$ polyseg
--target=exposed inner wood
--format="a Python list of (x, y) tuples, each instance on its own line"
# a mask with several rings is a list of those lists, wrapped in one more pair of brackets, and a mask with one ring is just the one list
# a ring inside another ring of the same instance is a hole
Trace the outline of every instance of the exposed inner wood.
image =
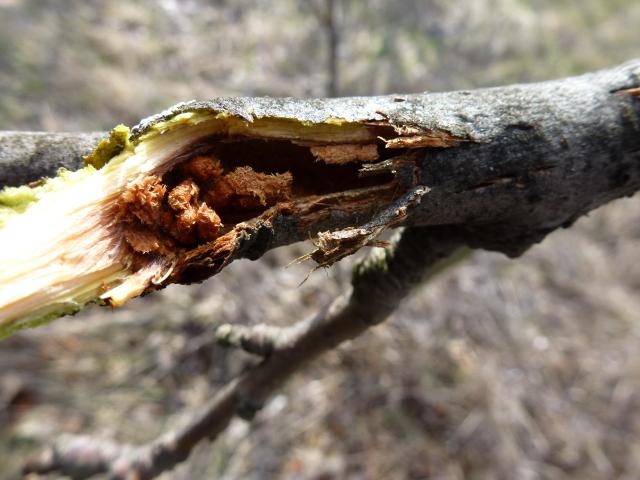
[(376, 144), (358, 144), (350, 145), (346, 144), (344, 145), (329, 145), (315, 146), (311, 147), (311, 153), (319, 160), (329, 164), (339, 164), (353, 162), (371, 162), (379, 159), (378, 148)]
[[(141, 294), (174, 282), (189, 283), (209, 277), (234, 258), (242, 238), (253, 235), (257, 228), (270, 227), (281, 218), (295, 218), (300, 239), (314, 235), (337, 218), (369, 218), (385, 203), (401, 194), (395, 182), (395, 170), (379, 133), (391, 133), (391, 127), (371, 126), (330, 126), (296, 130), (294, 123), (258, 122), (255, 132), (230, 119), (216, 119), (198, 123), (178, 124), (149, 140), (144, 138), (128, 156), (114, 159), (82, 180), (48, 194), (0, 231), (0, 246), (5, 246), (0, 257), (0, 335), (6, 335), (18, 328), (81, 309), (84, 304), (98, 300), (116, 307)], [(393, 157), (403, 156), (404, 151), (394, 150)]]
[[(260, 219), (267, 220), (284, 211), (297, 215), (301, 225), (318, 222), (321, 216), (329, 216), (337, 210), (367, 210), (397, 192), (394, 186), (389, 160), (384, 161), (381, 168), (363, 175), (362, 164), (378, 159), (379, 144), (310, 146), (301, 145), (285, 140), (260, 140), (243, 137), (229, 139), (214, 138), (202, 140), (190, 148), (193, 154), (182, 154), (178, 163), (165, 173), (146, 176), (128, 187), (118, 200), (119, 213), (118, 222), (123, 226), (123, 238), (134, 253), (136, 269), (158, 256), (175, 263), (177, 273), (190, 268), (194, 252), (205, 252), (210, 259), (214, 251), (222, 259), (232, 251), (237, 233), (233, 230), (239, 224)], [(340, 161), (315, 161), (319, 155)]]

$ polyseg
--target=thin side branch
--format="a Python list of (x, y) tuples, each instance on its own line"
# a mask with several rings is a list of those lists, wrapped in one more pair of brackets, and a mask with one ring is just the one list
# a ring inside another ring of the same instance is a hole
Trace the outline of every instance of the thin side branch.
[(249, 353), (261, 356), (268, 356), (283, 345), (287, 343), (291, 337), (295, 327), (283, 327), (261, 324), (251, 326), (227, 324), (223, 324), (218, 327), (215, 332), (216, 341), (223, 346), (228, 347), (240, 348)]
[(256, 342), (258, 352), (267, 345), (270, 353), (263, 362), (249, 369), (222, 389), (189, 424), (145, 446), (137, 447), (81, 437), (65, 437), (25, 467), (25, 473), (45, 473), (54, 471), (80, 479), (101, 473), (109, 473), (112, 479), (150, 479), (170, 469), (187, 458), (196, 444), (205, 439), (214, 440), (224, 430), (235, 415), (249, 419), (263, 406), (268, 397), (288, 379), (310, 361), (347, 340), (357, 337), (387, 318), (417, 284), (445, 267), (461, 244), (455, 229), (444, 227), (408, 228), (395, 238), (391, 247), (374, 251), (354, 269), (351, 289), (315, 316), (292, 326), (278, 331), (261, 328), (257, 330), (222, 330), (233, 337), (232, 343)]

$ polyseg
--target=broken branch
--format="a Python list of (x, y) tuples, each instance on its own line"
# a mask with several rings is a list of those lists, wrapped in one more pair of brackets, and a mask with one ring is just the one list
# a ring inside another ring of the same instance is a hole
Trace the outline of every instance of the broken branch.
[[(569, 225), (584, 213), (615, 198), (633, 194), (640, 186), (640, 59), (611, 69), (556, 81), (468, 91), (380, 97), (301, 100), (265, 98), (242, 98), (183, 103), (144, 121), (130, 132), (119, 126), (87, 159), (91, 166), (44, 183), (0, 192), (0, 335), (43, 322), (95, 302), (117, 306), (138, 295), (175, 283), (193, 283), (213, 275), (238, 257), (256, 259), (270, 249), (318, 235), (318, 250), (308, 256), (324, 267), (366, 245), (376, 245), (376, 237), (382, 230), (399, 226), (457, 225), (470, 247), (492, 249), (515, 257), (557, 228)], [(3, 169), (0, 184), (33, 180), (21, 170)], [(60, 154), (65, 162), (79, 165), (82, 147)], [(21, 156), (12, 154), (2, 165), (13, 165)], [(22, 134), (6, 133), (1, 139), (20, 139)], [(38, 136), (30, 133), (23, 135), (27, 144)], [(88, 137), (78, 136), (78, 146)]]

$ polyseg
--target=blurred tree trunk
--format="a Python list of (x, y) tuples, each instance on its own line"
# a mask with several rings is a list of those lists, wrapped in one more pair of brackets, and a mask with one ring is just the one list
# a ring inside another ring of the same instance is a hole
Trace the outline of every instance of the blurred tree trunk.
[(326, 9), (324, 22), (328, 43), (328, 78), (326, 92), (326, 97), (335, 97), (339, 96), (339, 32), (339, 27), (337, 18), (336, 5), (340, 0), (326, 0)]

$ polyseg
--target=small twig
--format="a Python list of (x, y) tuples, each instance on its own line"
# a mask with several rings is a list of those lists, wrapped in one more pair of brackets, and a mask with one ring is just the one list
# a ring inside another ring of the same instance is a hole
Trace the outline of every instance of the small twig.
[(220, 344), (226, 347), (232, 347), (242, 349), (249, 353), (265, 357), (270, 355), (283, 341), (287, 337), (291, 327), (281, 327), (263, 324), (251, 326), (226, 324), (223, 324), (216, 328), (215, 335), (216, 341)]
[(303, 366), (321, 354), (334, 348), (344, 341), (358, 336), (388, 317), (400, 303), (425, 276), (440, 271), (446, 264), (442, 260), (459, 248), (462, 242), (455, 229), (446, 227), (407, 228), (402, 235), (396, 235), (390, 247), (374, 251), (354, 268), (351, 290), (339, 297), (326, 309), (306, 320), (284, 329), (223, 327), (217, 334), (232, 344), (264, 352), (268, 348), (271, 354), (260, 363), (250, 368), (223, 388), (188, 425), (141, 447), (102, 442), (84, 437), (64, 437), (45, 453), (28, 464), (24, 469), (24, 473), (42, 473), (54, 471), (80, 479), (101, 473), (109, 473), (112, 479), (150, 479), (184, 461), (197, 443), (206, 438), (213, 440), (224, 430), (235, 415), (249, 419), (260, 409), (269, 395)]

